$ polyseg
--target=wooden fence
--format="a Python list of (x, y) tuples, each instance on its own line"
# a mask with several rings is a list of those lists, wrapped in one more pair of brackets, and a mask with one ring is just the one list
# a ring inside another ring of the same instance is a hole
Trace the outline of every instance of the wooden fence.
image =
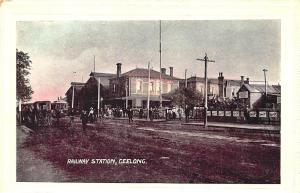
[(228, 110), (230, 111), (222, 110), (210, 110), (208, 111), (207, 112), (208, 120), (211, 121), (229, 122), (248, 123), (253, 123), (260, 124), (258, 123), (267, 124), (280, 124), (280, 111), (276, 111), (262, 110), (264, 111), (258, 110), (245, 111), (235, 110)]

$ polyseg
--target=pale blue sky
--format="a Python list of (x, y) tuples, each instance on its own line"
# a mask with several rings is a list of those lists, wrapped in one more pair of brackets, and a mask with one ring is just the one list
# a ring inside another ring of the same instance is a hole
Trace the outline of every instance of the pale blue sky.
[[(17, 48), (29, 54), (33, 63), (30, 77), (32, 86), (34, 91), (33, 100), (54, 100), (59, 96), (63, 96), (71, 81), (86, 81), (93, 67), (93, 55), (96, 55), (96, 71), (116, 73), (116, 63), (122, 62), (122, 73), (137, 67), (146, 67), (149, 60), (154, 69), (159, 70), (159, 21), (81, 21), (29, 22), (17, 22)], [(208, 77), (217, 78), (219, 72), (223, 72), (224, 78), (240, 79), (241, 74), (253, 80), (263, 80), (262, 68), (268, 68), (268, 82), (276, 84), (280, 81), (280, 20), (235, 20), (231, 21), (162, 21), (162, 67), (174, 66), (174, 76), (184, 78), (184, 69), (188, 68), (188, 76), (192, 75), (203, 76), (205, 66), (195, 58), (203, 58), (206, 51), (209, 57), (217, 62), (209, 65)]]

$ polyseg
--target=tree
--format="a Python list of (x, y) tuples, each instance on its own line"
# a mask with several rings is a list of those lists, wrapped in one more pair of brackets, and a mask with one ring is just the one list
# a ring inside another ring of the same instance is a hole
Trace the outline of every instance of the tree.
[(172, 101), (172, 105), (184, 106), (185, 105), (194, 106), (198, 106), (203, 105), (203, 97), (201, 93), (190, 88), (178, 88), (172, 92), (164, 95), (164, 97)]
[(30, 100), (33, 93), (28, 77), (29, 73), (30, 75), (31, 63), (32, 63), (29, 56), (28, 57), (28, 53), (24, 53), (23, 51), (18, 51), (18, 48), (16, 51), (16, 75), (17, 81), (16, 79), (17, 87), (17, 101), (20, 101), (25, 102)]

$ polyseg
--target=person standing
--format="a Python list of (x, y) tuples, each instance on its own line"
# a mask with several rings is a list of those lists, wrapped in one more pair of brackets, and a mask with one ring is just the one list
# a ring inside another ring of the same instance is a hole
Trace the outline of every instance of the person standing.
[(73, 108), (72, 108), (69, 114), (70, 118), (70, 126), (72, 130), (74, 127), (74, 119), (75, 113)]
[(175, 120), (176, 120), (176, 115), (175, 108), (173, 108), (172, 111), (172, 119)]
[(168, 109), (166, 107), (165, 112), (165, 118), (167, 122), (168, 119)]
[(181, 122), (182, 116), (182, 110), (180, 106), (177, 111), (178, 113), (179, 119)]
[(86, 127), (88, 120), (88, 115), (86, 110), (82, 110), (80, 118), (81, 118), (82, 122), (82, 128), (84, 133), (86, 133)]
[(133, 112), (131, 108), (128, 108), (127, 111), (129, 122), (129, 123), (133, 122)]
[(93, 107), (90, 107), (90, 110), (88, 116), (90, 120), (91, 123), (95, 122), (94, 121), (94, 111)]
[(143, 117), (143, 110), (144, 109), (140, 108), (139, 113), (139, 118), (142, 119)]
[(149, 115), (150, 121), (153, 121), (153, 111), (152, 106), (149, 110)]
[(185, 110), (185, 116), (186, 122), (189, 122), (189, 118), (190, 110), (188, 106), (187, 106)]

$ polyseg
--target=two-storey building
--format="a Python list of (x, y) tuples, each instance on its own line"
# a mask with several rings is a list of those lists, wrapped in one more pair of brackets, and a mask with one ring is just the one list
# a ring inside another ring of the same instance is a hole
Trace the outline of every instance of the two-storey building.
[[(207, 83), (207, 87), (208, 97), (212, 98), (213, 97), (222, 97), (231, 99), (235, 97), (237, 97), (237, 93), (242, 84), (243, 80), (238, 80), (224, 79), (223, 73), (221, 72), (220, 71), (218, 78), (208, 78)], [(204, 97), (205, 81), (206, 80), (202, 77), (191, 76), (193, 77), (188, 78), (187, 81), (187, 87), (195, 91), (199, 91)], [(185, 80), (181, 80), (180, 83), (180, 88), (185, 87)], [(248, 78), (245, 82), (250, 80)]]
[[(160, 102), (160, 72), (150, 69), (150, 83), (149, 80), (149, 70), (144, 68), (137, 68), (121, 74), (121, 63), (117, 63), (117, 77), (110, 79), (109, 89), (111, 97), (121, 106), (127, 101), (129, 106), (136, 107), (146, 107), (148, 98), (148, 89), (149, 87), (150, 105), (153, 106), (159, 106)], [(173, 69), (174, 68), (170, 67), (170, 73), (171, 74), (167, 75), (165, 69), (162, 69), (161, 74), (161, 81), (162, 95), (173, 91), (179, 87), (179, 83), (180, 79), (173, 76)], [(164, 105), (168, 104), (168, 100), (162, 98), (162, 104)]]

